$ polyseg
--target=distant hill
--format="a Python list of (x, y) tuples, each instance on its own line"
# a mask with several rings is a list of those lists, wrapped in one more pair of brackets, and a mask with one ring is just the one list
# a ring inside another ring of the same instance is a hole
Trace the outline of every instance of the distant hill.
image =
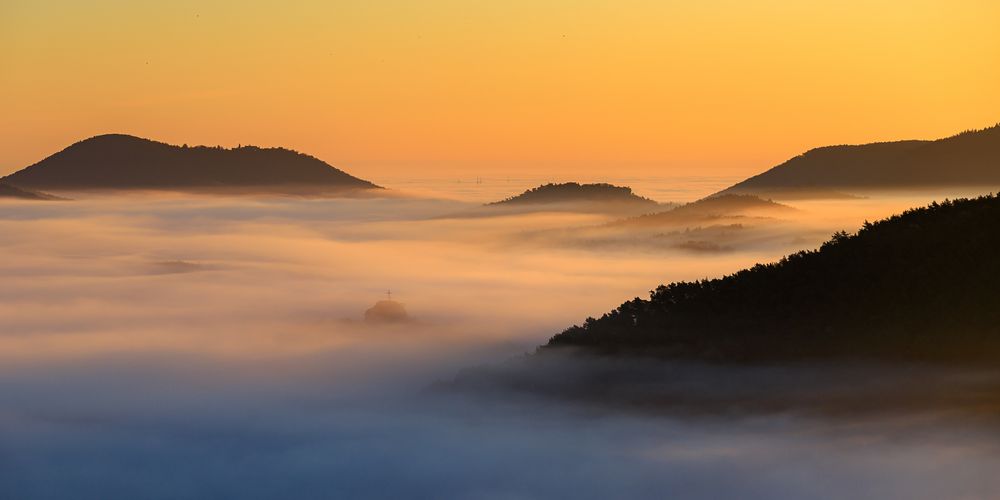
[(1000, 357), (1000, 265), (995, 249), (1000, 248), (1000, 197), (990, 196), (929, 205), (865, 226), (856, 234), (838, 233), (818, 250), (795, 253), (775, 263), (758, 265), (723, 278), (659, 286), (647, 300), (636, 298), (597, 319), (590, 318), (581, 326), (574, 326), (553, 337), (542, 351), (567, 345), (602, 354), (627, 353), (679, 359), (738, 362), (762, 362), (819, 358), (870, 358), (881, 359), (996, 362)]
[(550, 183), (530, 189), (518, 195), (499, 201), (487, 204), (491, 206), (535, 205), (566, 203), (597, 203), (639, 205), (650, 207), (654, 207), (658, 205), (656, 201), (634, 194), (629, 187), (612, 185), (607, 183), (581, 184), (574, 182), (557, 184)]
[[(798, 212), (792, 207), (750, 195), (720, 195), (677, 206), (672, 204), (659, 204), (653, 210), (644, 204), (637, 210), (604, 210), (602, 215), (612, 215), (612, 219), (584, 225), (518, 232), (516, 242), (547, 246), (571, 247), (580, 249), (637, 252), (657, 252), (678, 250), (700, 253), (716, 253), (761, 246), (787, 245), (792, 236), (787, 232), (755, 229), (765, 227), (772, 223), (783, 223), (782, 215)], [(782, 247), (790, 250), (800, 248), (801, 244)]]
[(379, 300), (376, 304), (364, 312), (364, 321), (371, 324), (398, 323), (410, 322), (411, 318), (405, 308), (404, 304), (393, 300)]
[(334, 191), (348, 189), (370, 189), (379, 187), (369, 182), (352, 176), (314, 157), (282, 148), (262, 148), (247, 146), (231, 149), (201, 146), (192, 147), (172, 145), (127, 135), (109, 134), (83, 140), (33, 165), (7, 176), (3, 180), (23, 188), (53, 190), (97, 189), (147, 189), (240, 191), (287, 193)]
[(915, 140), (857, 145), (828, 146), (814, 149), (726, 189), (720, 194), (753, 194), (781, 199), (816, 196), (841, 196), (846, 192), (872, 190), (939, 187), (1000, 186), (1000, 125), (985, 129), (964, 132), (954, 136), (932, 141)]
[(662, 225), (698, 222), (715, 219), (728, 218), (750, 215), (761, 215), (794, 210), (792, 207), (750, 195), (725, 194), (704, 198), (669, 210), (618, 221), (613, 225)]
[(45, 193), (30, 191), (12, 185), (2, 181), (0, 181), (0, 199), (5, 198), (11, 198), (31, 200), (61, 200), (61, 198)]

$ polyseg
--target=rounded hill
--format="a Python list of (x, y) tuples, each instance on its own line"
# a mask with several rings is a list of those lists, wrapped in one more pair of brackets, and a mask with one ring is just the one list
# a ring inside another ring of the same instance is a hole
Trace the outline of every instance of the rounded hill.
[(266, 192), (289, 192), (379, 188), (375, 184), (353, 176), (309, 155), (282, 148), (264, 148), (245, 146), (230, 149), (204, 146), (177, 146), (124, 134), (110, 134), (93, 137), (79, 142), (5, 178), (9, 183), (29, 189), (64, 190), (87, 189), (167, 189), (248, 190)]

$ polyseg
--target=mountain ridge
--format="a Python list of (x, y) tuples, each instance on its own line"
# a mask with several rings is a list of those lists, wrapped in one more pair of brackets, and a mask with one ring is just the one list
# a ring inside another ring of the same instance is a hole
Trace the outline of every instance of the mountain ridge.
[(937, 140), (910, 140), (850, 145), (830, 145), (811, 149), (761, 173), (750, 177), (716, 194), (750, 194), (787, 199), (798, 196), (841, 197), (844, 190), (864, 190), (988, 186), (1000, 185), (1000, 123), (991, 127), (969, 130)]
[(494, 202), (488, 203), (487, 206), (546, 204), (561, 203), (624, 203), (654, 206), (659, 204), (654, 200), (636, 195), (630, 187), (614, 185), (609, 183), (594, 183), (586, 184), (574, 182), (548, 183), (527, 190), (519, 194)]
[(103, 134), (79, 141), (23, 169), (6, 176), (2, 180), (27, 189), (64, 190), (85, 189), (206, 189), (210, 190), (243, 189), (268, 192), (320, 192), (324, 190), (359, 189), (381, 189), (377, 185), (346, 173), (312, 156), (283, 148), (264, 148), (249, 146), (227, 149), (220, 147), (174, 145), (125, 134)]
[(993, 360), (1000, 358), (1000, 295), (994, 285), (1000, 278), (1000, 263), (993, 258), (1000, 241), (1000, 198), (990, 195), (972, 199), (959, 199), (910, 210), (875, 223), (866, 223), (855, 235), (839, 232), (819, 249), (794, 253), (775, 263), (758, 264), (725, 277), (661, 285), (646, 299), (634, 298), (598, 319), (591, 318), (556, 335), (539, 352), (558, 347), (573, 347), (600, 354), (628, 353), (675, 359), (724, 362), (763, 362), (826, 358), (862, 358), (946, 361)]
[(794, 211), (792, 207), (753, 195), (745, 194), (720, 194), (707, 197), (662, 211), (619, 220), (608, 224), (618, 226), (636, 226), (664, 224), (716, 219), (735, 218), (744, 216), (748, 213), (757, 212), (767, 213), (771, 212)]

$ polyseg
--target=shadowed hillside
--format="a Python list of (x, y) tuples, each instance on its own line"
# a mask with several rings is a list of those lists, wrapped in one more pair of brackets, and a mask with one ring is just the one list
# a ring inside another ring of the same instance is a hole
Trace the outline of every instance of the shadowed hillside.
[(631, 188), (604, 183), (584, 184), (570, 182), (558, 184), (546, 184), (526, 191), (520, 194), (488, 205), (492, 206), (509, 205), (527, 205), (569, 203), (607, 203), (637, 205), (652, 207), (657, 205), (656, 201), (636, 195), (632, 192)]
[(570, 345), (597, 353), (634, 353), (681, 359), (724, 361), (760, 361), (847, 357), (925, 360), (996, 360), (1000, 355), (1000, 261), (995, 256), (1000, 244), (1000, 198), (992, 196), (946, 202), (914, 210), (863, 227), (855, 236), (840, 232), (818, 250), (795, 253), (775, 263), (758, 265), (720, 279), (675, 283), (658, 287), (647, 300), (636, 298), (598, 319), (589, 318), (582, 326), (575, 326), (553, 337), (543, 350)]
[(615, 225), (665, 225), (697, 222), (716, 219), (740, 217), (750, 215), (762, 215), (793, 210), (791, 207), (755, 196), (747, 195), (726, 194), (701, 199), (666, 211), (641, 216), (616, 222)]
[(5, 198), (12, 198), (30, 200), (60, 200), (64, 199), (46, 193), (36, 192), (23, 189), (4, 182), (0, 181), (0, 199)]
[[(715, 253), (788, 244), (789, 240), (802, 234), (791, 235), (788, 227), (772, 230), (775, 226), (788, 221), (782, 216), (794, 214), (797, 210), (789, 206), (748, 195), (719, 195), (670, 208), (671, 204), (660, 204), (657, 212), (646, 208), (629, 212), (623, 210), (613, 213), (606, 211), (607, 215), (617, 215), (615, 219), (595, 225), (545, 229), (537, 231), (523, 231), (518, 234), (518, 241), (541, 245), (605, 251), (658, 252), (679, 250), (689, 253)], [(789, 251), (801, 248), (801, 243), (786, 247)], [(828, 233), (822, 232), (812, 241), (819, 241)]]
[(282, 148), (262, 148), (247, 146), (231, 149), (201, 146), (193, 147), (171, 145), (131, 136), (112, 134), (94, 137), (77, 143), (37, 163), (6, 177), (5, 181), (30, 189), (72, 190), (77, 189), (168, 189), (245, 190), (259, 192), (321, 192), (337, 190), (378, 188), (373, 184), (343, 172), (314, 157)]
[(905, 141), (856, 145), (829, 146), (814, 149), (726, 189), (722, 193), (753, 194), (783, 198), (818, 196), (843, 196), (842, 191), (865, 190), (983, 186), (993, 187), (1000, 183), (1000, 125), (981, 130), (969, 131), (950, 137), (933, 141)]

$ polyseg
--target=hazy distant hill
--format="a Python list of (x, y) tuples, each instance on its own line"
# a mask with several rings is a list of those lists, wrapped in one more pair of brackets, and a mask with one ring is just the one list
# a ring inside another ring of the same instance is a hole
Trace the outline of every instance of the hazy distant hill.
[(629, 187), (612, 185), (607, 183), (581, 184), (574, 182), (556, 184), (546, 184), (528, 190), (518, 195), (496, 202), (487, 204), (493, 206), (532, 205), (566, 203), (599, 203), (640, 205), (650, 207), (654, 207), (658, 205), (656, 201), (636, 195)]
[(714, 219), (737, 217), (749, 215), (768, 215), (784, 211), (795, 210), (790, 207), (773, 201), (750, 195), (725, 194), (706, 198), (682, 205), (666, 211), (644, 215), (616, 222), (615, 225), (656, 225), (675, 224), (699, 222)]
[(9, 184), (5, 182), (0, 181), (0, 198), (12, 198), (34, 200), (56, 200), (63, 199), (58, 197), (44, 193), (36, 192), (23, 189)]
[(1000, 248), (1000, 198), (989, 196), (976, 199), (947, 202), (905, 212), (865, 227), (854, 235), (838, 233), (818, 250), (798, 252), (772, 264), (761, 264), (720, 279), (674, 283), (656, 288), (648, 300), (635, 298), (597, 320), (592, 318), (553, 337), (547, 347), (573, 346), (599, 353), (646, 354), (671, 358), (722, 361), (762, 361), (833, 357), (963, 361), (1000, 359), (1000, 265), (995, 249)]
[(836, 195), (839, 191), (893, 189), (962, 186), (995, 186), (1000, 184), (1000, 125), (981, 130), (969, 131), (947, 138), (933, 141), (907, 141), (854, 145), (830, 146), (811, 150), (765, 172), (745, 180), (721, 192), (723, 193), (742, 193), (783, 198), (816, 195)]
[(257, 192), (318, 192), (348, 189), (367, 189), (379, 187), (369, 182), (352, 176), (314, 157), (282, 148), (262, 148), (248, 146), (231, 149), (201, 146), (194, 147), (176, 146), (127, 135), (110, 134), (94, 137), (77, 143), (37, 163), (4, 178), (8, 182), (29, 189), (71, 190), (78, 189), (172, 189), (245, 190)]

